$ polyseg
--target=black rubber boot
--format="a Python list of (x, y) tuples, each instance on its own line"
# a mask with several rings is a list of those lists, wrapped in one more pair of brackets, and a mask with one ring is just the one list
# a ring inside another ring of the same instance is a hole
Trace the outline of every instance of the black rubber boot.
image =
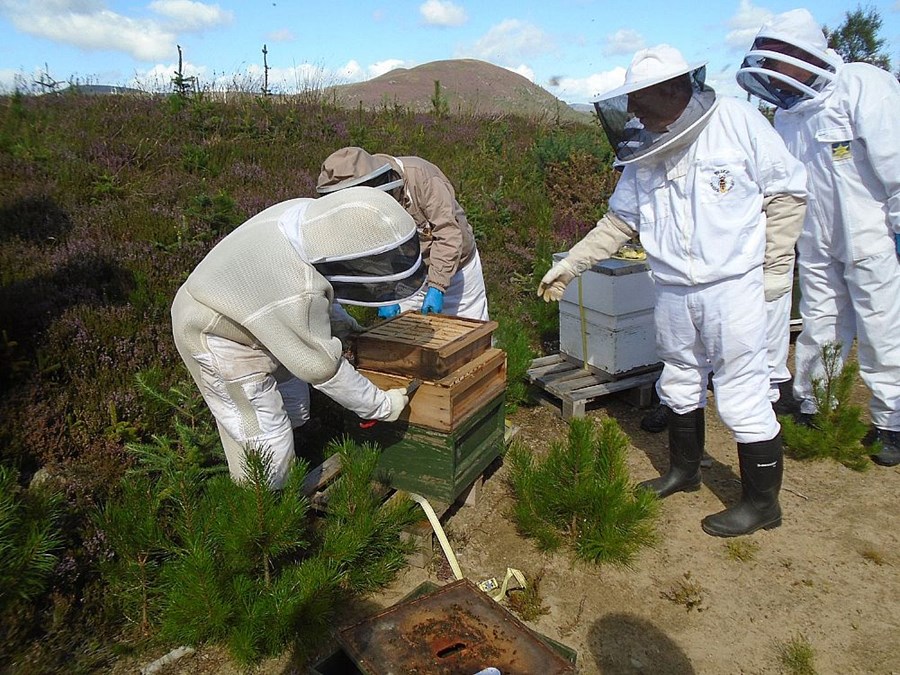
[(702, 529), (709, 535), (722, 537), (732, 537), (750, 534), (760, 529), (772, 529), (781, 525), (782, 515), (778, 499), (782, 481), (783, 469), (783, 452), (780, 432), (773, 440), (751, 443), (738, 443), (738, 450), (742, 487), (742, 496), (737, 504), (721, 512), (708, 516), (701, 521)]
[(667, 408), (667, 417), (669, 436), (669, 446), (670, 466), (667, 473), (661, 477), (640, 483), (639, 487), (655, 492), (659, 498), (664, 498), (677, 492), (686, 491), (693, 491), (699, 488), (701, 484), (700, 462), (702, 457), (705, 437), (705, 412), (703, 408), (681, 415), (677, 414)]
[(900, 464), (900, 431), (892, 431), (877, 429), (877, 439), (882, 443), (882, 450), (877, 454), (872, 455), (873, 461), (882, 466), (892, 467)]
[(663, 431), (667, 428), (668, 422), (668, 407), (662, 403), (658, 403), (640, 420), (640, 428), (645, 431), (652, 433), (658, 433)]

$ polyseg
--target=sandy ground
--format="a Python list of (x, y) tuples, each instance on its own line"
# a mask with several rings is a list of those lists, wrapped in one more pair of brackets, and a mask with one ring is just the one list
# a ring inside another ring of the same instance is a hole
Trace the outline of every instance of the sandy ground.
[[(478, 504), (459, 508), (445, 519), (445, 526), (465, 576), (475, 582), (504, 575), (507, 567), (519, 568), (530, 578), (540, 575), (539, 593), (546, 612), (527, 625), (577, 651), (578, 673), (784, 673), (778, 649), (794, 637), (804, 640), (813, 648), (815, 673), (900, 673), (900, 468), (873, 467), (860, 474), (831, 461), (801, 463), (787, 458), (781, 501), (785, 518), (782, 527), (733, 541), (710, 537), (701, 531), (700, 519), (737, 499), (740, 490), (735, 443), (714, 412), (714, 396), (707, 411), (707, 449), (715, 464), (705, 472), (701, 491), (677, 494), (664, 501), (658, 526), (660, 543), (642, 553), (631, 569), (575, 563), (566, 551), (544, 555), (518, 534), (508, 515), (513, 501), (505, 480), (508, 469), (500, 462), (486, 481)], [(635, 482), (655, 475), (667, 465), (667, 433), (649, 434), (638, 428), (642, 412), (611, 395), (587, 414), (593, 418), (614, 417), (633, 441), (628, 464)], [(428, 568), (408, 568), (386, 592), (363, 600), (338, 622), (352, 624), (377, 608), (391, 606), (424, 581), (445, 583), (452, 578), (437, 546), (436, 558)], [(551, 409), (522, 408), (510, 418), (519, 429), (515, 439), (541, 454), (552, 439), (565, 437), (566, 425)], [(203, 649), (161, 673), (239, 672), (219, 649)], [(262, 663), (256, 673), (299, 673), (307, 671), (287, 656)], [(742, 541), (737, 550), (748, 559), (737, 559), (727, 542)]]

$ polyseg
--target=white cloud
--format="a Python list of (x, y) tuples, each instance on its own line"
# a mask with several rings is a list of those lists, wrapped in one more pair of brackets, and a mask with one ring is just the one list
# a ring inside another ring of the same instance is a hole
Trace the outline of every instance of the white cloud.
[[(158, 63), (149, 69), (136, 72), (132, 80), (128, 85), (148, 91), (172, 91), (172, 79), (178, 68), (177, 63), (166, 64)], [(202, 81), (207, 72), (206, 66), (197, 66), (189, 62), (182, 62), (182, 73), (184, 77), (196, 77), (200, 86), (207, 84)]]
[(175, 22), (175, 28), (184, 31), (196, 31), (212, 26), (230, 23), (233, 18), (233, 13), (227, 10), (223, 10), (217, 5), (211, 5), (191, 0), (155, 0), (149, 4), (150, 9), (168, 18)]
[(551, 38), (535, 25), (515, 19), (507, 19), (493, 27), (470, 48), (464, 50), (457, 56), (470, 56), (502, 65), (510, 65), (527, 57), (549, 52), (554, 49)]
[(284, 28), (270, 32), (267, 36), (267, 39), (273, 42), (293, 42), (296, 38), (295, 34), (290, 29)]
[(427, 0), (419, 7), (419, 11), (424, 21), (427, 25), (448, 26), (459, 26), (465, 23), (468, 19), (467, 14), (463, 8), (448, 0)]
[(558, 77), (552, 78), (548, 88), (559, 98), (569, 103), (586, 102), (600, 94), (611, 90), (624, 83), (625, 75), (625, 68), (618, 67), (609, 71), (593, 74), (583, 78)]
[(343, 66), (334, 71), (334, 75), (342, 80), (352, 82), (358, 82), (367, 80), (373, 78), (397, 68), (404, 67), (405, 61), (397, 59), (389, 59), (377, 62), (366, 67), (361, 66), (356, 60), (352, 60)]
[(176, 51), (176, 36), (179, 31), (198, 30), (230, 21), (233, 15), (219, 7), (189, 0), (154, 0), (149, 7), (165, 18), (170, 25), (156, 19), (134, 19), (106, 8), (106, 3), (98, 0), (0, 0), (0, 11), (17, 29), (26, 34), (91, 51), (112, 51), (125, 53), (140, 61), (154, 62), (173, 55)]
[(534, 83), (534, 72), (532, 68), (525, 64), (522, 64), (516, 67), (507, 67), (507, 69), (520, 75), (521, 75), (530, 81)]
[(154, 61), (175, 53), (176, 35), (152, 20), (135, 20), (105, 9), (102, 3), (85, 0), (30, 0), (3, 0), (0, 10), (17, 29), (27, 34), (92, 51), (108, 50), (124, 52), (141, 61)]
[(24, 76), (21, 71), (10, 69), (0, 69), (0, 92), (10, 92), (15, 90), (20, 81)]
[(408, 67), (406, 61), (398, 59), (387, 59), (375, 63), (368, 66), (366, 70), (367, 75), (367, 79), (374, 78), (398, 68), (404, 67)]
[(645, 47), (645, 41), (642, 35), (633, 29), (621, 29), (613, 33), (606, 36), (602, 50), (603, 54), (608, 56), (617, 55), (633, 55), (636, 51)]
[(763, 23), (774, 15), (770, 10), (754, 6), (751, 0), (741, 0), (737, 12), (726, 22), (730, 30), (726, 36), (725, 41), (728, 46), (736, 50), (748, 50)]

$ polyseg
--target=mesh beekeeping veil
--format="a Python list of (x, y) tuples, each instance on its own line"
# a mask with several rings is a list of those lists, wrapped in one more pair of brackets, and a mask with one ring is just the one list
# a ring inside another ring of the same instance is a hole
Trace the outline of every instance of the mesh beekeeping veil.
[[(298, 220), (291, 220), (295, 225), (289, 226), (282, 220), (282, 229), (303, 258), (313, 265), (332, 285), (336, 300), (343, 303), (370, 306), (381, 306), (393, 304), (416, 293), (426, 281), (426, 268), (421, 259), (418, 236), (414, 220), (391, 196), (377, 189), (366, 187), (351, 187), (305, 203)], [(285, 231), (288, 226), (293, 232)]]
[(827, 41), (821, 28), (806, 9), (797, 9), (777, 15), (763, 25), (736, 75), (737, 83), (748, 92), (781, 108), (789, 109), (802, 100), (814, 98), (833, 79), (836, 68), (841, 65), (842, 59), (837, 53), (827, 47)]
[(387, 155), (372, 155), (359, 147), (345, 147), (333, 153), (323, 162), (317, 184), (317, 193), (326, 194), (354, 186), (366, 186), (389, 192), (403, 185), (403, 180), (391, 164)]
[(690, 142), (702, 128), (712, 111), (716, 102), (715, 92), (705, 84), (705, 64), (688, 64), (678, 50), (668, 45), (638, 50), (627, 70), (624, 85), (602, 95), (593, 102), (600, 121), (616, 154), (618, 164), (626, 164), (666, 150), (670, 150)]

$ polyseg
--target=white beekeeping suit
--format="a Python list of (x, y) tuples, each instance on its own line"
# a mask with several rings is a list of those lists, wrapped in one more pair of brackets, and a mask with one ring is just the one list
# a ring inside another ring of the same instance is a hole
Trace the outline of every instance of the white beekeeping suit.
[(700, 487), (700, 464), (703, 451), (707, 378), (712, 370), (718, 411), (738, 442), (743, 491), (740, 504), (703, 519), (703, 529), (714, 536), (735, 536), (780, 525), (781, 512), (778, 500), (782, 471), (780, 428), (767, 396), (769, 377), (766, 350), (766, 298), (781, 298), (791, 288), (790, 267), (805, 205), (805, 173), (763, 116), (749, 105), (736, 99), (718, 99), (704, 81), (704, 65), (688, 65), (677, 50), (664, 45), (638, 52), (626, 75), (626, 85), (600, 98), (594, 105), (624, 170), (609, 203), (609, 213), (543, 279), (538, 291), (546, 300), (558, 299), (568, 282), (598, 260), (608, 257), (637, 230), (646, 251), (656, 287), (657, 351), (664, 365), (657, 387), (662, 402), (669, 407), (670, 469), (665, 476), (642, 484), (662, 497)]
[(845, 359), (856, 337), (861, 377), (871, 392), (870, 413), (885, 449), (874, 461), (891, 466), (900, 464), (900, 266), (900, 115), (900, 85), (890, 73), (864, 63), (843, 64), (839, 56), (828, 48), (821, 28), (807, 10), (794, 10), (774, 17), (762, 27), (737, 76), (742, 87), (778, 106), (774, 124), (790, 151), (808, 167), (810, 202), (798, 247), (803, 329), (796, 343), (795, 392), (804, 414), (816, 412), (811, 380), (822, 375), (821, 349), (827, 343), (841, 342)]
[(239, 226), (212, 249), (189, 276), (176, 295), (172, 308), (173, 335), (178, 350), (216, 420), (231, 474), (236, 481), (244, 477), (245, 451), (250, 447), (272, 453), (271, 487), (280, 488), (294, 459), (293, 428), (302, 425), (309, 417), (307, 382), (362, 418), (395, 421), (409, 401), (402, 390), (382, 391), (356, 371), (342, 356), (342, 345), (332, 328), (333, 301), (372, 306), (391, 304), (416, 292), (426, 280), (413, 219), (388, 195), (373, 188), (355, 187), (321, 199), (294, 199), (274, 205)]

